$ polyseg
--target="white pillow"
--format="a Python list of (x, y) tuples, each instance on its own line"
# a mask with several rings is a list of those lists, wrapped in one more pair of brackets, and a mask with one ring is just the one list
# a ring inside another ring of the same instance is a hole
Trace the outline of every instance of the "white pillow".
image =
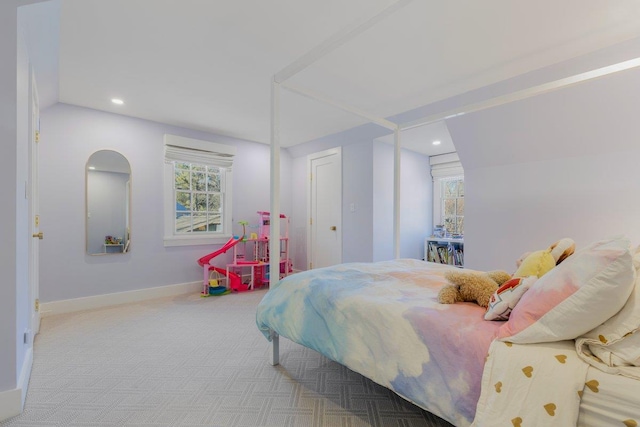
[(601, 324), (618, 312), (626, 302), (633, 288), (635, 277), (635, 272), (628, 239), (621, 237), (597, 242), (575, 253), (543, 276), (524, 294), (511, 313), (509, 319), (499, 330), (497, 339), (519, 343), (549, 342), (576, 338)]
[[(640, 247), (635, 250), (633, 258), (634, 265), (636, 269), (636, 280), (631, 294), (623, 308), (615, 315), (594, 329), (580, 337), (576, 343), (577, 351), (582, 358), (593, 365), (603, 364), (610, 367), (621, 366), (640, 366)], [(599, 358), (598, 360), (588, 357), (589, 352)]]

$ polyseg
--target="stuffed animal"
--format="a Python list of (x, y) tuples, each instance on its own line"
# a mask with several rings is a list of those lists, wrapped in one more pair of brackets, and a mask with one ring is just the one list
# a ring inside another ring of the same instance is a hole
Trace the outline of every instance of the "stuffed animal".
[[(532, 276), (539, 278), (573, 253), (575, 249), (575, 244), (572, 239), (564, 238), (544, 250), (537, 251), (526, 254), (517, 261), (518, 268), (513, 275), (501, 270), (496, 270), (484, 273), (480, 272), (468, 272), (460, 270), (446, 272), (444, 277), (451, 283), (439, 290), (438, 301), (443, 304), (452, 304), (458, 302), (475, 302), (479, 305), (486, 308), (495, 292), (506, 282), (513, 278), (526, 278)], [(527, 285), (527, 289), (520, 289), (519, 297), (527, 290), (536, 280), (518, 281)], [(508, 289), (514, 289), (513, 285)]]
[(555, 243), (545, 250), (538, 251), (526, 254), (516, 262), (518, 269), (514, 274), (512, 279), (507, 281), (496, 290), (491, 297), (486, 312), (484, 316), (485, 320), (507, 320), (510, 316), (511, 312), (524, 294), (538, 279), (573, 253), (575, 249), (575, 244), (572, 239), (565, 238)]
[(573, 240), (569, 238), (563, 238), (546, 249), (533, 252), (526, 254), (517, 261), (518, 268), (512, 277), (524, 277), (535, 276), (539, 278), (561, 262), (575, 252), (575, 244)]
[(474, 302), (483, 307), (487, 307), (491, 297), (498, 287), (511, 278), (511, 275), (505, 271), (498, 270), (486, 272), (467, 272), (459, 270), (445, 272), (445, 278), (451, 283), (440, 289), (438, 296), (438, 301), (443, 304), (452, 304), (458, 302)]

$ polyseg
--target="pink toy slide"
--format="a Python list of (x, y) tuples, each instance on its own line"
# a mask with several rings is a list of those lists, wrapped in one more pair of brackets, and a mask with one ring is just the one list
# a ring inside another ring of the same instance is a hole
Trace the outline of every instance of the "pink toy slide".
[(243, 240), (244, 235), (238, 238), (232, 237), (219, 249), (198, 259), (198, 264), (203, 267), (203, 296), (209, 296), (209, 275), (212, 270), (222, 274), (224, 276), (229, 278), (229, 290), (242, 290), (241, 278), (236, 274), (229, 272), (227, 273), (226, 269), (209, 265), (210, 260), (220, 255), (225, 253), (230, 249)]

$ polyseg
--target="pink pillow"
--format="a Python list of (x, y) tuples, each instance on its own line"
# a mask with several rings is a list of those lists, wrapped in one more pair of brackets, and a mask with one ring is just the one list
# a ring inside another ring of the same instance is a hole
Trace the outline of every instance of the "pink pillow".
[(576, 338), (601, 324), (619, 311), (628, 299), (634, 285), (635, 273), (628, 239), (620, 237), (594, 243), (569, 257), (538, 280), (522, 297), (511, 313), (509, 319), (499, 330), (497, 339), (519, 343), (550, 342)]

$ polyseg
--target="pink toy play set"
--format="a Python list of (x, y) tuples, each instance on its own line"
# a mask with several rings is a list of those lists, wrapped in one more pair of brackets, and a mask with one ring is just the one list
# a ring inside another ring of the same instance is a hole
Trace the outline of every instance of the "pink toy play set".
[[(235, 236), (231, 238), (219, 249), (200, 258), (197, 263), (203, 268), (203, 288), (201, 296), (222, 295), (233, 291), (241, 292), (255, 289), (269, 284), (269, 237), (271, 220), (269, 212), (259, 211), (258, 233), (251, 233), (247, 239), (246, 232), (247, 221), (238, 222), (243, 226), (243, 234), (239, 237)], [(289, 218), (285, 215), (280, 215), (282, 233), (280, 239), (280, 279), (293, 271), (292, 263), (289, 257)], [(211, 265), (210, 262), (217, 257), (228, 252), (232, 250), (232, 261), (224, 268)]]

